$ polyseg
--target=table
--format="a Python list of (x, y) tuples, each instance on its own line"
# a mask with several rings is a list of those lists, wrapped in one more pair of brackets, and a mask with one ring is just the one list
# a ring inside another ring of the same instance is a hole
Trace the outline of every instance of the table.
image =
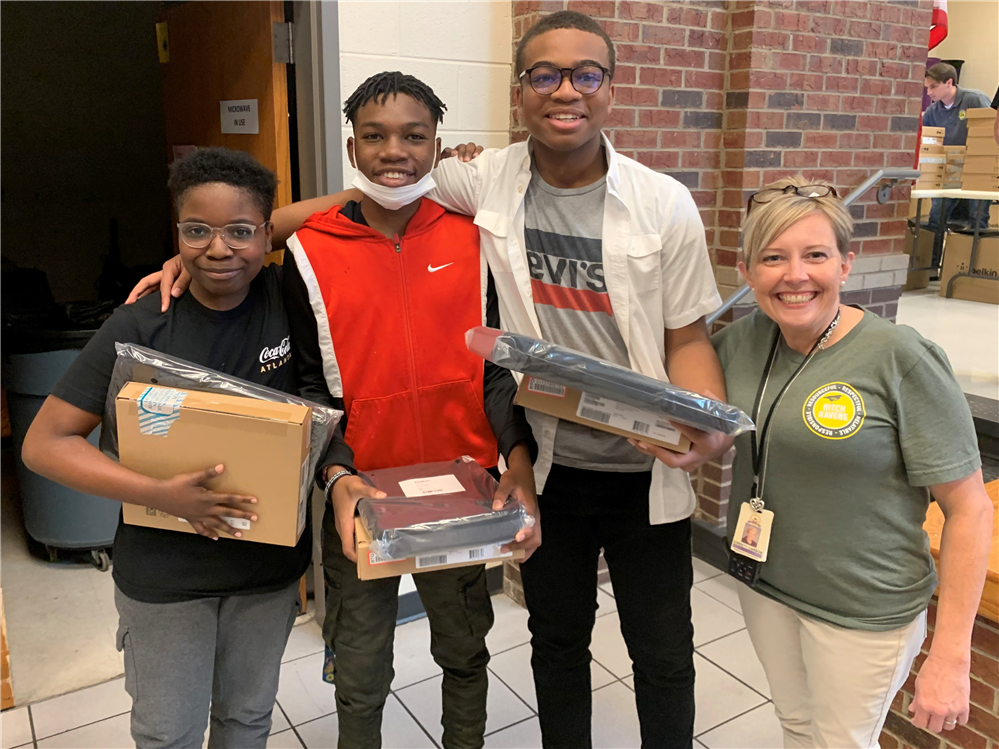
[[(987, 575), (978, 613), (994, 622), (999, 622), (999, 480), (986, 484), (986, 490), (994, 506), (992, 542), (989, 553)], [(939, 553), (944, 519), (943, 514), (936, 502), (932, 502), (929, 507), (926, 520), (923, 526), (930, 540), (931, 551), (935, 560), (939, 563)]]
[[(971, 272), (976, 266), (977, 254), (980, 236), (980, 219), (986, 203), (999, 202), (999, 191), (988, 191), (953, 189), (916, 190), (911, 190), (911, 197), (917, 200), (916, 216), (912, 230), (912, 247), (909, 271), (942, 270), (942, 253), (939, 266), (931, 265), (927, 267), (916, 267), (917, 249), (920, 224), (922, 200), (936, 198), (944, 200), (979, 200), (978, 210), (974, 219), (974, 231), (970, 259), (967, 272), (956, 273), (949, 279), (945, 293), (946, 298), (952, 298), (953, 284), (957, 278), (966, 277), (999, 281), (999, 277), (977, 275)], [(946, 202), (941, 207), (941, 218), (936, 229), (937, 238), (935, 245), (942, 243), (946, 228), (947, 207)]]

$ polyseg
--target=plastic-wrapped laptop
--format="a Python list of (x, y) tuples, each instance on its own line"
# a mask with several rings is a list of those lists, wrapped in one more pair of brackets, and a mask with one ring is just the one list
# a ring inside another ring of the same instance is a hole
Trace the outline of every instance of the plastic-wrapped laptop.
[(564, 386), (647, 410), (663, 414), (668, 420), (706, 431), (720, 432), (727, 435), (737, 435), (756, 428), (749, 416), (736, 407), (574, 350), (524, 335), (505, 332), (487, 327), (475, 327), (466, 332), (466, 344), (470, 351), (501, 367), (554, 382)]
[(317, 404), (308, 400), (241, 379), (159, 352), (132, 343), (115, 343), (117, 356), (108, 391), (100, 439), (100, 449), (117, 460), (118, 456), (116, 397), (127, 382), (139, 382), (169, 388), (193, 390), (239, 396), (274, 402), (303, 405), (312, 409), (309, 479), (314, 475), (319, 462), (324, 455), (335, 428), (343, 415), (342, 411)]
[(368, 471), (361, 474), (362, 478), (389, 496), (382, 499), (363, 498), (357, 505), (361, 521), (371, 536), (373, 550), (386, 559), (397, 559), (464, 550), (475, 550), (471, 558), (487, 559), (499, 555), (499, 547), (512, 541), (518, 532), (534, 522), (520, 502), (511, 499), (501, 510), (492, 511), (492, 500), (498, 484), (492, 476), (468, 455), (455, 460)]

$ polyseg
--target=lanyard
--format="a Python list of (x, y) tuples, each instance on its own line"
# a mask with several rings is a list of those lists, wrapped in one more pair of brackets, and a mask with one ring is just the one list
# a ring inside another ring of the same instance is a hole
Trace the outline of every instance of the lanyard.
[[(840, 319), (840, 313), (838, 309), (834, 318), (778, 393), (768, 412), (758, 439), (756, 431), (751, 432), (751, 447), (754, 478), (751, 501), (753, 508), (758, 511), (763, 508), (761, 475), (765, 479), (766, 462), (769, 455), (769, 428), (773, 416), (791, 385), (818, 351), (824, 347)], [(770, 377), (773, 364), (777, 356), (781, 334), (779, 328), (775, 333), (753, 408), (753, 422), (759, 425), (759, 412)]]

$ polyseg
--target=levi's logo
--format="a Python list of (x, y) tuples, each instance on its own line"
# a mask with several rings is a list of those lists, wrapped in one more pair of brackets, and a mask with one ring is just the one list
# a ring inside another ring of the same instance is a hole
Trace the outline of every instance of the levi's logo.
[(282, 339), (278, 345), (272, 348), (264, 347), (259, 354), (259, 360), (262, 365), (261, 372), (275, 369), (290, 361), (290, 335)]

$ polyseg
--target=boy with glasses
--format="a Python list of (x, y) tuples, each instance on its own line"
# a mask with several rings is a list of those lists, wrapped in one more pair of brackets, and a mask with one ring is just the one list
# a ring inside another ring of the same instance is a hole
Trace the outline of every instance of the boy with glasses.
[[(276, 177), (246, 153), (207, 147), (173, 164), (169, 181), (179, 219), (180, 258), (192, 279), (190, 289), (164, 314), (153, 297), (117, 309), (75, 360), (44, 403), (25, 438), (22, 456), (29, 469), (76, 490), (160, 510), (188, 521), (198, 535), (118, 523), (114, 547), (115, 602), (120, 619), (116, 645), (124, 654), (126, 690), (132, 698), (131, 732), (139, 749), (178, 749), (202, 746), (205, 727), (210, 723), (209, 745), (223, 749), (264, 749), (269, 735), (283, 652), (298, 610), (298, 582), (311, 560), (311, 532), (308, 524), (294, 548), (235, 540), (242, 534), (227, 522), (228, 518), (255, 522), (254, 498), (214, 492), (210, 482), (226, 469), (221, 464), (163, 481), (140, 475), (112, 460), (85, 439), (101, 422), (116, 357), (115, 342), (131, 342), (285, 392), (296, 393), (330, 405), (329, 391), (305, 394), (297, 383), (311, 376), (302, 370), (284, 301), (285, 294), (280, 266), (261, 267), (270, 245)], [(335, 436), (320, 467), (350, 462), (350, 450)], [(290, 353), (262, 363), (271, 351)]]

